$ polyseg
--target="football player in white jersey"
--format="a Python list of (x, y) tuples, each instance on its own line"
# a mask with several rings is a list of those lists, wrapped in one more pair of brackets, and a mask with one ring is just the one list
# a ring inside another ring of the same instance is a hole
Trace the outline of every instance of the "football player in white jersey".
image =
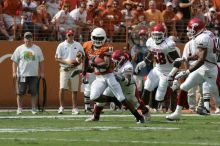
[(151, 37), (147, 40), (146, 45), (149, 50), (148, 54), (142, 62), (138, 63), (138, 64), (135, 69), (135, 72), (137, 72), (143, 67), (147, 64), (152, 62), (155, 61), (155, 66), (150, 72), (148, 75), (147, 79), (144, 86), (144, 91), (142, 95), (142, 99), (149, 97), (150, 92), (154, 90), (157, 86), (156, 96), (155, 94), (155, 99), (160, 102), (164, 101), (164, 98), (166, 94), (169, 82), (168, 80), (172, 80), (172, 76), (169, 75), (173, 65), (172, 64), (175, 59), (179, 57), (178, 51), (177, 51), (175, 42), (171, 39), (169, 38), (165, 38), (165, 29), (163, 25), (161, 24), (157, 24), (153, 29), (152, 34), (151, 32)]
[[(187, 91), (193, 87), (202, 83), (207, 82), (209, 88), (207, 89), (207, 93), (211, 92), (215, 98), (216, 105), (219, 105), (219, 93), (218, 88), (216, 82), (218, 72), (216, 54), (217, 52), (215, 42), (215, 38), (214, 34), (209, 31), (205, 31), (205, 25), (203, 21), (197, 18), (192, 18), (189, 22), (187, 28), (188, 33), (195, 38), (195, 42), (197, 51), (196, 55), (190, 57), (185, 59), (186, 61), (192, 59), (190, 58), (197, 59), (197, 60), (195, 64), (193, 66), (186, 70), (181, 72), (175, 76), (176, 79), (185, 78), (187, 79), (181, 84), (180, 88), (180, 92), (177, 98), (177, 106), (175, 112), (167, 116), (166, 117), (167, 120), (179, 120), (181, 116), (181, 112), (183, 105), (184, 102), (187, 97)], [(209, 101), (205, 101), (204, 105), (208, 110), (209, 108)], [(205, 91), (203, 91), (204, 95)]]

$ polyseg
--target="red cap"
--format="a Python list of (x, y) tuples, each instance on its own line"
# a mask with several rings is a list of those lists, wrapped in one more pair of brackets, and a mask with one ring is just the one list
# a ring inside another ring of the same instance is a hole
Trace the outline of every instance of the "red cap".
[(73, 35), (74, 34), (73, 30), (70, 29), (66, 31), (66, 34), (69, 35)]

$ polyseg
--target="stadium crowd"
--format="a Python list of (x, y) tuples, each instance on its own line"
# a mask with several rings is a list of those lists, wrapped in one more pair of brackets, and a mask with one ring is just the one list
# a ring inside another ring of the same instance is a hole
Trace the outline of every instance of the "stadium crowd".
[(175, 36), (179, 42), (187, 42), (186, 31), (186, 25), (189, 19), (193, 17), (198, 17), (205, 21), (207, 27), (212, 30), (219, 36), (220, 16), (220, 5), (218, 0), (160, 0), (151, 1), (151, 0), (106, 0), (16, 0), (12, 1), (8, 0), (1, 0), (0, 10), (1, 34), (0, 39), (3, 40), (7, 39), (10, 40), (21, 40), (24, 32), (29, 31), (34, 34), (34, 40), (45, 41), (65, 40), (65, 29), (72, 28), (75, 32), (75, 39), (81, 42), (89, 40), (89, 32), (96, 27), (101, 27), (106, 30), (108, 37), (108, 41), (113, 42), (119, 42), (126, 41), (126, 37), (132, 29), (139, 25), (149, 28), (153, 27), (156, 23), (163, 23), (166, 29), (166, 34), (169, 35)]
[[(217, 90), (217, 86), (213, 85), (217, 78), (217, 55), (219, 51), (220, 9), (220, 4), (218, 0), (206, 1), (208, 0), (175, 0), (171, 1), (155, 0), (145, 0), (127, 1), (109, 0), (79, 1), (63, 0), (59, 1), (53, 0), (44, 1), (24, 0), (17, 0), (13, 1), (7, 0), (2, 0), (1, 4), (1, 21), (2, 19), (1, 31), (4, 39), (11, 41), (24, 39), (26, 44), (31, 43), (27, 46), (23, 45), (21, 49), (33, 48), (32, 40), (39, 41), (62, 41), (57, 48), (55, 57), (57, 62), (60, 63), (60, 89), (59, 94), (60, 106), (58, 112), (61, 115), (64, 111), (64, 92), (68, 87), (68, 80), (72, 81), (73, 86), (77, 86), (73, 83), (75, 77), (82, 73), (82, 80), (85, 87), (84, 90), (85, 101), (85, 112), (91, 112), (90, 104), (90, 100), (96, 103), (94, 107), (93, 116), (86, 121), (98, 121), (102, 110), (106, 102), (111, 102), (119, 108), (126, 107), (136, 119), (137, 123), (144, 123), (144, 116), (149, 119), (151, 110), (157, 111), (161, 108), (163, 112), (173, 111), (174, 113), (165, 118), (169, 120), (179, 120), (182, 108), (188, 108), (188, 104), (191, 111), (204, 115), (210, 114), (210, 98), (214, 96), (216, 113), (220, 113), (220, 102)], [(197, 85), (202, 86), (203, 90), (201, 97), (201, 102), (197, 109), (196, 95), (191, 96), (187, 94), (188, 90)], [(31, 79), (27, 82), (21, 80), (23, 76), (15, 69), (14, 74), (19, 77), (18, 83), (22, 84), (22, 88), (17, 87), (17, 95), (25, 94), (23, 89), (36, 83), (31, 83)], [(176, 45), (176, 42), (184, 43), (192, 40), (193, 45), (188, 44), (184, 49), (191, 49), (183, 58), (179, 50)], [(77, 93), (75, 87), (71, 87), (73, 103), (73, 109), (72, 114), (79, 114), (76, 101)], [(115, 51), (111, 45), (112, 42), (125, 42), (129, 45), (120, 51)], [(18, 47), (12, 57), (13, 62), (15, 68), (22, 54)], [(188, 63), (196, 60), (196, 64), (187, 66), (187, 70), (181, 71), (180, 68), (183, 63)], [(41, 59), (35, 60), (35, 56), (31, 56), (31, 61), (36, 61), (43, 62), (43, 54), (40, 53)], [(22, 113), (20, 98), (18, 97), (18, 114)], [(43, 70), (40, 66), (33, 71), (37, 76), (38, 69)], [(34, 103), (33, 102), (32, 113), (36, 115)], [(179, 83), (182, 78), (187, 80), (183, 84)], [(30, 58), (25, 58), (21, 61), (25, 61), (30, 60)], [(197, 82), (191, 82), (197, 76)], [(31, 66), (25, 64), (22, 68), (29, 67)], [(35, 96), (36, 90), (31, 92)], [(187, 96), (189, 100), (185, 103)]]

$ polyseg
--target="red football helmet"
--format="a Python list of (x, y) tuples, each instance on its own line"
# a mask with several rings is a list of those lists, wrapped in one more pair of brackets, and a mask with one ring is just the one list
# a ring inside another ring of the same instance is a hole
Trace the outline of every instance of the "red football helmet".
[(163, 25), (159, 23), (160, 24), (158, 24), (153, 27), (151, 35), (154, 40), (156, 43), (156, 44), (160, 44), (164, 39), (165, 33), (165, 29)]
[(121, 50), (117, 50), (115, 51), (114, 51), (112, 55), (112, 59), (116, 66), (119, 65), (121, 66), (122, 65), (126, 62), (127, 59), (128, 61), (127, 55), (125, 55), (125, 53)]
[(187, 35), (188, 37), (192, 37), (196, 36), (202, 32), (205, 28), (205, 24), (201, 19), (197, 18), (193, 18), (188, 22), (187, 31)]

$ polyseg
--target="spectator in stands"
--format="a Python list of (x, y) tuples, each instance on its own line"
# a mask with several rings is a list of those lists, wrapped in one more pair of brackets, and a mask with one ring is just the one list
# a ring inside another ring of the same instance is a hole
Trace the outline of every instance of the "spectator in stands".
[(109, 4), (108, 2), (107, 7), (103, 12), (101, 16), (102, 16), (102, 18), (103, 26), (102, 26), (106, 32), (108, 37), (109, 37), (109, 41), (112, 42), (113, 40), (114, 23), (114, 21), (116, 18), (113, 12), (112, 6), (110, 2)]
[(49, 2), (48, 0), (46, 4), (47, 6), (47, 11), (50, 15), (52, 18), (53, 18), (55, 14), (59, 11), (59, 5), (56, 0), (49, 0)]
[(149, 3), (149, 9), (145, 12), (148, 19), (149, 23), (153, 23), (156, 24), (161, 23), (165, 28), (166, 30), (166, 24), (165, 26), (164, 20), (162, 14), (160, 10), (156, 9), (156, 2), (154, 0), (150, 0)]
[(22, 16), (24, 19), (23, 27), (24, 31), (29, 31), (33, 33), (34, 35), (38, 33), (39, 28), (36, 24), (35, 26), (32, 20), (33, 18), (33, 13), (36, 13), (37, 4), (31, 0), (25, 0), (22, 2), (23, 10), (22, 8), (23, 13), (22, 11)]
[(50, 39), (51, 33), (52, 32), (51, 17), (49, 13), (47, 11), (46, 5), (44, 4), (42, 4), (37, 7), (37, 11), (33, 13), (33, 17), (32, 20), (34, 24), (36, 29), (40, 29), (35, 31), (36, 32), (35, 37), (36, 40), (46, 40)]
[(57, 31), (57, 34), (58, 40), (64, 40), (65, 36), (65, 32), (67, 29), (71, 29), (75, 30), (76, 26), (74, 21), (72, 17), (70, 16), (69, 11), (69, 5), (67, 4), (65, 5), (64, 5), (63, 9), (58, 12), (57, 13), (52, 19), (52, 21), (51, 21), (55, 28), (54, 31)]
[(176, 17), (175, 17), (176, 15), (173, 10), (173, 7), (171, 2), (167, 2), (166, 7), (166, 8), (162, 13), (163, 18), (166, 26), (167, 26), (167, 30), (168, 36), (173, 35), (171, 36), (175, 36), (177, 35), (176, 28)]
[(10, 41), (14, 40), (13, 39), (13, 36), (9, 36), (8, 32), (7, 32), (3, 18), (2, 11), (2, 6), (0, 3), (0, 30), (3, 35)]
[[(22, 28), (20, 16), (18, 16), (20, 11), (22, 8), (22, 4), (21, 0), (4, 0), (3, 3), (3, 18), (6, 26), (6, 30), (9, 30), (10, 31), (9, 34), (14, 34), (14, 38), (16, 36), (22, 37), (21, 36), (21, 32)], [(17, 35), (16, 34), (17, 31)]]
[(178, 29), (180, 33), (179, 32), (179, 37), (182, 42), (186, 42), (188, 38), (187, 37), (186, 33), (187, 29), (185, 28), (187, 28), (187, 24), (189, 20), (191, 17), (191, 10), (190, 10), (192, 5), (197, 1), (195, 0), (178, 0), (180, 1), (179, 5), (180, 9), (180, 13), (181, 12), (183, 16), (180, 21), (178, 21), (179, 28)]
[(13, 61), (12, 65), (13, 77), (16, 82), (17, 105), (18, 106), (17, 111), (17, 115), (20, 115), (22, 112), (22, 105), (23, 97), (27, 92), (31, 94), (32, 114), (37, 114), (36, 107), (36, 98), (38, 91), (38, 82), (39, 76), (44, 79), (44, 57), (42, 52), (40, 48), (32, 42), (33, 38), (33, 36), (31, 32), (26, 32), (24, 35), (24, 44), (23, 44), (18, 47), (17, 47), (12, 56), (11, 59)]
[(219, 15), (220, 13), (220, 1), (218, 0), (212, 0), (213, 5), (216, 10), (218, 13)]
[(71, 11), (76, 8), (77, 8), (77, 1), (79, 0), (60, 0), (60, 5), (59, 9), (61, 10), (65, 8), (64, 7), (67, 5), (69, 5), (69, 11)]
[(145, 13), (144, 6), (142, 3), (138, 3), (137, 6), (138, 7), (134, 10), (133, 17), (133, 25), (141, 25), (146, 26), (148, 22), (148, 19)]
[(81, 42), (84, 40), (82, 39), (88, 40), (88, 30), (89, 30), (86, 19), (87, 17), (86, 5), (85, 3), (81, 3), (79, 7), (75, 9), (70, 12), (70, 15), (74, 21), (74, 22), (77, 26), (75, 37), (75, 39), (77, 39)]
[[(113, 38), (113, 43), (115, 40), (117, 41), (123, 41), (125, 34), (125, 28), (122, 26), (123, 16), (121, 12), (120, 6), (119, 5), (119, 1), (115, 0), (112, 3), (113, 17), (114, 15), (113, 24), (114, 26)], [(116, 38), (116, 37), (114, 37), (115, 36), (116, 36), (118, 37), (117, 38), (118, 40), (114, 39)]]
[(124, 25), (129, 27), (130, 26), (132, 25), (133, 13), (133, 1), (129, 0), (123, 2), (124, 9), (121, 10), (121, 12), (123, 16), (123, 21), (125, 24)]
[(219, 35), (220, 25), (220, 21), (217, 17), (217, 12), (215, 8), (213, 7), (211, 7), (208, 12), (204, 14), (205, 18), (206, 26), (207, 28), (218, 36)]
[[(79, 83), (79, 75), (74, 76), (76, 77), (71, 78), (70, 76), (73, 71), (77, 69), (81, 62), (80, 63), (78, 59), (77, 61), (77, 55), (80, 51), (81, 53), (81, 57), (84, 53), (84, 51), (82, 45), (78, 42), (74, 40), (74, 34), (73, 30), (67, 30), (66, 33), (66, 40), (58, 45), (55, 56), (56, 61), (59, 63), (60, 63), (60, 83), (59, 98), (60, 106), (58, 112), (58, 114), (63, 114), (64, 110), (64, 96), (65, 92), (69, 89), (72, 93), (72, 114), (79, 114), (79, 112), (77, 108), (77, 95)], [(69, 81), (70, 83), (71, 88), (69, 88)]]

